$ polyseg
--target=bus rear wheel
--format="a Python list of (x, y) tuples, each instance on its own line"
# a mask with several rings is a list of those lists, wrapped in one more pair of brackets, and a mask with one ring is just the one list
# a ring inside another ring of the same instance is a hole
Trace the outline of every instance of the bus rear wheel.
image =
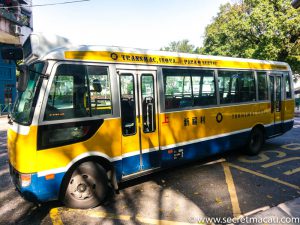
[(104, 168), (97, 163), (89, 162), (84, 162), (77, 167), (73, 172), (68, 182), (63, 200), (64, 203), (67, 207), (74, 208), (86, 209), (95, 207), (100, 204), (104, 201), (107, 195), (108, 191), (108, 179)]
[(253, 156), (259, 154), (259, 152), (260, 152), (265, 140), (263, 130), (257, 127), (255, 127), (251, 132), (249, 139), (248, 144), (245, 150), (247, 150), (244, 152), (248, 155), (252, 155)]

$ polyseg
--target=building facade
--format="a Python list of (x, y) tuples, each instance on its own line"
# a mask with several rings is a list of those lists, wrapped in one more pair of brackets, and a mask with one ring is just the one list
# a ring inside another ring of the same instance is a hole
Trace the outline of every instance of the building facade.
[[(32, 2), (31, 0), (0, 0), (0, 50), (4, 48), (18, 46), (22, 45), (26, 39), (32, 31), (32, 12), (31, 8)], [(11, 105), (14, 101), (16, 96), (16, 65), (14, 61), (7, 60), (3, 60), (0, 53), (0, 114), (4, 111), (8, 111)]]

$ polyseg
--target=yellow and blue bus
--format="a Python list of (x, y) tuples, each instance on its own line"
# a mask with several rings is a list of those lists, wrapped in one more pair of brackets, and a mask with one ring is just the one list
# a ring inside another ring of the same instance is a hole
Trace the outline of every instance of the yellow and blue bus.
[(288, 64), (281, 62), (190, 54), (115, 47), (93, 46), (73, 46), (64, 39), (45, 37), (33, 33), (23, 46), (24, 64), (20, 67), (21, 71), (18, 87), (19, 93), (9, 120), (10, 126), (8, 132), (8, 150), (11, 175), (20, 193), (27, 199), (41, 202), (59, 199), (69, 207), (82, 208), (94, 207), (104, 201), (110, 186), (117, 190), (119, 182), (150, 173), (157, 170), (178, 165), (234, 149), (239, 149), (250, 155), (258, 154), (265, 140), (282, 134), (291, 129), (293, 125), (294, 109), (294, 99), (291, 70)]

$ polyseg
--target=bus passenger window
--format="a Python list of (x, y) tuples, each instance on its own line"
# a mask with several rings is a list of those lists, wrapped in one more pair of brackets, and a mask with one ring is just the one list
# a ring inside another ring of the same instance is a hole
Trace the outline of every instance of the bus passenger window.
[(258, 91), (258, 100), (268, 100), (268, 92), (267, 77), (267, 73), (265, 72), (257, 72)]
[(164, 78), (165, 100), (165, 109), (172, 109), (189, 107), (193, 106), (193, 104), (191, 78), (189, 73), (188, 70), (172, 69), (163, 69)]
[(122, 132), (124, 136), (132, 135), (136, 133), (136, 121), (135, 100), (134, 79), (134, 78), (132, 74), (121, 74), (120, 79), (121, 109)]
[(220, 104), (235, 103), (251, 101), (256, 101), (256, 97), (255, 78), (254, 80), (253, 72), (249, 71), (220, 71), (218, 72), (219, 82)]
[(165, 92), (165, 97), (166, 109), (173, 109), (186, 107), (192, 105), (192, 98), (191, 94), (190, 81), (188, 84), (187, 80), (191, 78), (187, 76), (166, 76), (165, 79), (166, 79)]
[(290, 78), (288, 73), (285, 73), (285, 87), (286, 97), (287, 99), (292, 98), (291, 83)]
[(192, 79), (193, 91), (194, 102), (194, 106), (204, 106), (217, 104), (216, 92), (215, 91), (214, 72), (210, 70), (191, 70)]
[(213, 105), (217, 104), (217, 100), (216, 95), (214, 74), (213, 70), (206, 70), (184, 69), (163, 69), (164, 82), (165, 98), (165, 109), (172, 109), (189, 107), (202, 106)]

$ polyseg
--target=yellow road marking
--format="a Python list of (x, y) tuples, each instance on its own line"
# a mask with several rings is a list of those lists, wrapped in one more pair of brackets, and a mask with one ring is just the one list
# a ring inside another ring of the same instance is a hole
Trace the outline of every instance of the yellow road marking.
[(287, 154), (285, 152), (274, 150), (268, 150), (270, 151), (266, 151), (261, 153), (257, 156), (259, 158), (257, 159), (252, 159), (248, 157), (244, 156), (239, 157), (238, 159), (240, 162), (247, 163), (262, 163), (267, 161), (271, 158), (265, 153), (277, 153), (276, 158), (282, 158), (286, 156)]
[(281, 147), (288, 150), (292, 150), (295, 151), (300, 150), (300, 144), (298, 143), (290, 143), (292, 144), (288, 144), (281, 146)]
[(101, 211), (93, 210), (86, 210), (74, 209), (67, 208), (63, 209), (64, 212), (79, 213), (92, 217), (99, 218), (105, 218), (118, 220), (122, 220), (129, 221), (131, 218), (131, 216), (125, 215), (118, 215)]
[(232, 175), (229, 167), (227, 163), (225, 162), (223, 162), (222, 165), (224, 170), (225, 176), (225, 178), (227, 185), (230, 196), (232, 206), (233, 214), (234, 217), (239, 217), (241, 214), (241, 212), (235, 187)]
[(61, 208), (60, 211), (67, 212), (76, 213), (80, 213), (80, 214), (96, 218), (101, 218), (117, 220), (129, 221), (131, 220), (140, 221), (138, 222), (154, 225), (197, 225), (195, 224), (175, 221), (161, 220), (146, 218), (139, 216), (131, 217), (133, 216), (125, 215), (118, 215), (101, 211), (93, 210), (83, 210), (77, 209)]
[(230, 163), (227, 163), (229, 166), (235, 168), (244, 172), (245, 172), (264, 178), (270, 180), (274, 182), (276, 182), (280, 184), (282, 184), (295, 189), (300, 190), (300, 187), (296, 185), (288, 183), (289, 182), (282, 181), (277, 178), (274, 178), (257, 172), (250, 170), (246, 168), (241, 167)]
[(284, 172), (285, 175), (292, 175), (296, 173), (300, 172), (300, 167), (295, 169), (294, 169)]
[(108, 213), (100, 211), (94, 211), (86, 210), (82, 210), (82, 214), (83, 213), (86, 215), (93, 217), (100, 218), (98, 217), (103, 218), (112, 219), (117, 220), (121, 220), (128, 221), (132, 218), (130, 216), (126, 215), (118, 215), (110, 213)]
[(300, 157), (289, 157), (291, 158), (287, 158), (273, 162), (262, 165), (263, 168), (266, 168), (281, 164), (287, 162), (296, 160), (300, 160)]
[(59, 212), (58, 208), (52, 208), (50, 211), (50, 217), (52, 221), (53, 225), (63, 225), (63, 223), (59, 214)]

